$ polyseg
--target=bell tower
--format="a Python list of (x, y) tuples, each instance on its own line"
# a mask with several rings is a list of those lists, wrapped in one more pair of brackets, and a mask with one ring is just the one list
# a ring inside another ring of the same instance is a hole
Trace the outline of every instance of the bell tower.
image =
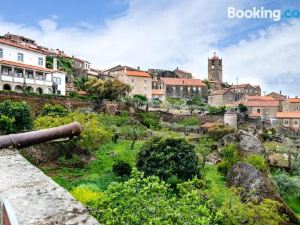
[(208, 58), (208, 81), (212, 81), (221, 83), (223, 82), (222, 71), (222, 58), (219, 58), (216, 54), (216, 52), (214, 52), (213, 56), (210, 58)]

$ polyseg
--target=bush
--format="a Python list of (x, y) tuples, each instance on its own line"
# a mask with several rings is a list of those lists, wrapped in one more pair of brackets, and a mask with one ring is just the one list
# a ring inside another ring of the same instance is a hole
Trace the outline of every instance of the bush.
[(236, 144), (230, 144), (226, 146), (225, 146), (223, 150), (222, 151), (221, 156), (222, 154), (222, 159), (220, 163), (218, 165), (218, 171), (224, 175), (227, 175), (228, 172), (231, 167), (237, 163), (238, 159), (238, 150)]
[(143, 113), (139, 113), (139, 119), (141, 123), (142, 124), (148, 128), (151, 129), (160, 129), (161, 127), (160, 122), (160, 118), (158, 114), (151, 112), (141, 112)]
[(253, 155), (248, 156), (245, 158), (245, 162), (250, 164), (265, 174), (267, 174), (268, 173), (268, 169), (266, 164), (264, 158), (258, 155), (251, 154)]
[(265, 199), (259, 204), (255, 204), (251, 202), (243, 203), (240, 202), (232, 204), (231, 202), (224, 204), (219, 211), (223, 216), (221, 224), (226, 225), (238, 225), (242, 224), (249, 225), (274, 225), (283, 224), (285, 219), (278, 211), (279, 203), (273, 200)]
[(92, 210), (92, 214), (98, 219), (101, 224), (110, 224), (114, 225), (125, 224), (137, 225), (144, 224), (195, 224), (200, 225), (219, 224), (221, 218), (219, 214), (217, 214), (213, 204), (207, 199), (200, 194), (200, 190), (196, 188), (198, 181), (197, 179), (187, 182), (178, 185), (178, 194), (172, 194), (172, 190), (169, 185), (162, 181), (157, 177), (144, 177), (138, 173), (133, 173), (134, 177), (131, 179), (123, 183), (112, 183), (105, 192), (105, 197), (99, 201), (97, 206)]
[(236, 131), (233, 127), (226, 125), (217, 125), (209, 129), (208, 130), (208, 135), (213, 139), (216, 141), (218, 141), (224, 136), (228, 134), (236, 132)]
[(4, 115), (1, 115), (0, 118), (0, 132), (4, 134), (8, 134), (13, 132), (14, 131), (14, 127), (15, 119)]
[(45, 105), (42, 110), (41, 115), (44, 116), (60, 116), (60, 117), (68, 115), (71, 112), (68, 109), (63, 106), (59, 105), (57, 105), (45, 104)]
[(299, 193), (300, 187), (300, 178), (299, 176), (295, 176), (293, 177), (284, 172), (280, 172), (272, 176), (272, 178), (275, 182), (278, 188), (281, 195), (298, 196), (300, 196), (300, 191)]
[(196, 116), (188, 116), (190, 117), (186, 117), (182, 119), (179, 122), (178, 120), (178, 124), (185, 126), (195, 126), (199, 125), (200, 121), (198, 117)]
[(194, 146), (190, 144), (184, 139), (153, 137), (144, 144), (140, 150), (137, 155), (137, 161), (136, 165), (139, 170), (144, 172), (146, 176), (154, 175), (159, 177), (164, 180), (166, 180), (171, 177), (175, 176), (179, 179), (183, 180), (187, 180), (199, 175), (199, 170), (198, 159), (194, 150)]
[(71, 123), (72, 122), (77, 121), (84, 127), (77, 142), (82, 148), (86, 148), (92, 150), (96, 150), (103, 144), (107, 143), (111, 139), (112, 133), (110, 130), (106, 129), (100, 121), (95, 114), (88, 114), (73, 112), (64, 117), (42, 116), (37, 117), (35, 121), (34, 120), (34, 125), (36, 129), (41, 129), (55, 127)]
[(224, 114), (226, 110), (226, 106), (208, 106), (208, 111), (210, 114), (217, 115), (222, 115)]
[(113, 165), (112, 170), (116, 175), (121, 176), (130, 176), (131, 174), (132, 169), (131, 165), (127, 162), (120, 160), (119, 160)]
[[(9, 129), (3, 132), (5, 133), (10, 133), (19, 132), (27, 130), (30, 130), (32, 127), (32, 118), (30, 112), (30, 107), (24, 102), (13, 102), (9, 100), (0, 103), (0, 115), (2, 115), (7, 117), (11, 120), (9, 122), (7, 118), (5, 119), (4, 117), (2, 118), (3, 126), (9, 126), (5, 128)], [(12, 120), (14, 120), (13, 124)], [(6, 122), (3, 121), (6, 120)], [(8, 124), (10, 123), (11, 125)]]
[(103, 197), (103, 193), (98, 191), (97, 187), (95, 187), (92, 185), (81, 185), (71, 190), (71, 193), (77, 200), (86, 205), (93, 205)]

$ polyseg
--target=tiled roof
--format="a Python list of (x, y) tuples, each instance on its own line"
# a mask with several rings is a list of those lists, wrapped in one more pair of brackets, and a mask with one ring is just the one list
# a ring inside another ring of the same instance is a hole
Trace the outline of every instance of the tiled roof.
[(18, 67), (22, 68), (35, 70), (39, 71), (50, 72), (55, 72), (54, 70), (46, 68), (44, 68), (36, 66), (29, 65), (27, 64), (19, 63), (11, 61), (4, 60), (0, 60), (0, 64), (4, 64), (5, 65)]
[(220, 89), (222, 90), (217, 90), (213, 91), (210, 95), (222, 95), (228, 92), (230, 90), (228, 89)]
[(248, 83), (246, 84), (240, 84), (232, 85), (232, 88), (246, 88), (244, 87), (251, 85)]
[(248, 101), (272, 101), (276, 100), (276, 99), (270, 96), (247, 96), (246, 99)]
[(262, 101), (256, 100), (254, 101), (244, 101), (244, 103), (243, 104), (248, 107), (248, 106), (253, 107), (278, 107), (279, 105), (279, 101), (275, 100), (267, 101)]
[(152, 89), (152, 95), (165, 95), (165, 91), (162, 89)]
[(290, 103), (300, 103), (300, 98), (289, 98), (286, 100)]
[(300, 111), (290, 111), (286, 112), (277, 112), (276, 114), (276, 118), (300, 118)]
[(132, 71), (138, 71), (140, 70), (131, 67), (119, 65), (116, 66), (111, 68), (105, 71), (107, 71), (112, 72), (125, 70), (125, 67), (128, 72), (129, 70)]
[(127, 70), (126, 72), (127, 76), (131, 76), (144, 77), (149, 77), (150, 79), (150, 75), (147, 73), (143, 71), (137, 71)]
[(203, 80), (197, 79), (180, 78), (161, 78), (161, 79), (166, 85), (181, 86), (200, 86), (202, 87), (207, 86), (201, 81)]
[(8, 45), (22, 49), (23, 49), (36, 52), (44, 54), (47, 54), (47, 52), (41, 49), (35, 48), (28, 45), (22, 44), (16, 43), (18, 42), (8, 40), (3, 38), (0, 38), (0, 43)]
[(249, 117), (260, 117), (261, 115), (261, 113), (253, 112), (249, 114)]

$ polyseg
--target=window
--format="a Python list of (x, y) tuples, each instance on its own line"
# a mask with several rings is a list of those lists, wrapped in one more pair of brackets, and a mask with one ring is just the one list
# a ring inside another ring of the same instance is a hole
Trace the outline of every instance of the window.
[(61, 95), (61, 91), (59, 90), (57, 90), (57, 94), (60, 95)]
[(38, 59), (38, 64), (39, 66), (43, 66), (43, 59), (44, 58), (40, 57)]
[(24, 57), (23, 53), (18, 53), (18, 58), (16, 59), (20, 62), (23, 62), (24, 61)]
[(294, 120), (294, 125), (298, 125), (298, 120)]
[(134, 83), (134, 79), (131, 79), (131, 83)]
[(61, 78), (57, 77), (53, 77), (53, 82), (58, 85), (62, 84), (61, 83)]
[(3, 58), (3, 49), (0, 48), (0, 58)]
[(147, 87), (144, 87), (144, 91), (147, 91)]
[(289, 120), (284, 120), (284, 124), (287, 125), (289, 125)]
[(144, 80), (144, 83), (147, 83), (148, 81), (149, 80)]
[(262, 111), (259, 109), (257, 109), (257, 113), (260, 113)]
[(43, 74), (43, 73), (38, 72), (37, 71), (36, 76), (38, 80), (43, 80), (44, 79)]

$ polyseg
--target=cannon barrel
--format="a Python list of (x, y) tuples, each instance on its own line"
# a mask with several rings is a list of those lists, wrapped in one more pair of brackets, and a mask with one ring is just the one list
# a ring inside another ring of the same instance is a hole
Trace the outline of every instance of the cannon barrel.
[(7, 135), (0, 137), (0, 149), (9, 147), (11, 146), (18, 149), (26, 147), (33, 145), (38, 144), (57, 139), (62, 138), (77, 136), (81, 133), (82, 127), (79, 122), (74, 122), (67, 125), (46, 129), (41, 130), (22, 133), (14, 134)]

